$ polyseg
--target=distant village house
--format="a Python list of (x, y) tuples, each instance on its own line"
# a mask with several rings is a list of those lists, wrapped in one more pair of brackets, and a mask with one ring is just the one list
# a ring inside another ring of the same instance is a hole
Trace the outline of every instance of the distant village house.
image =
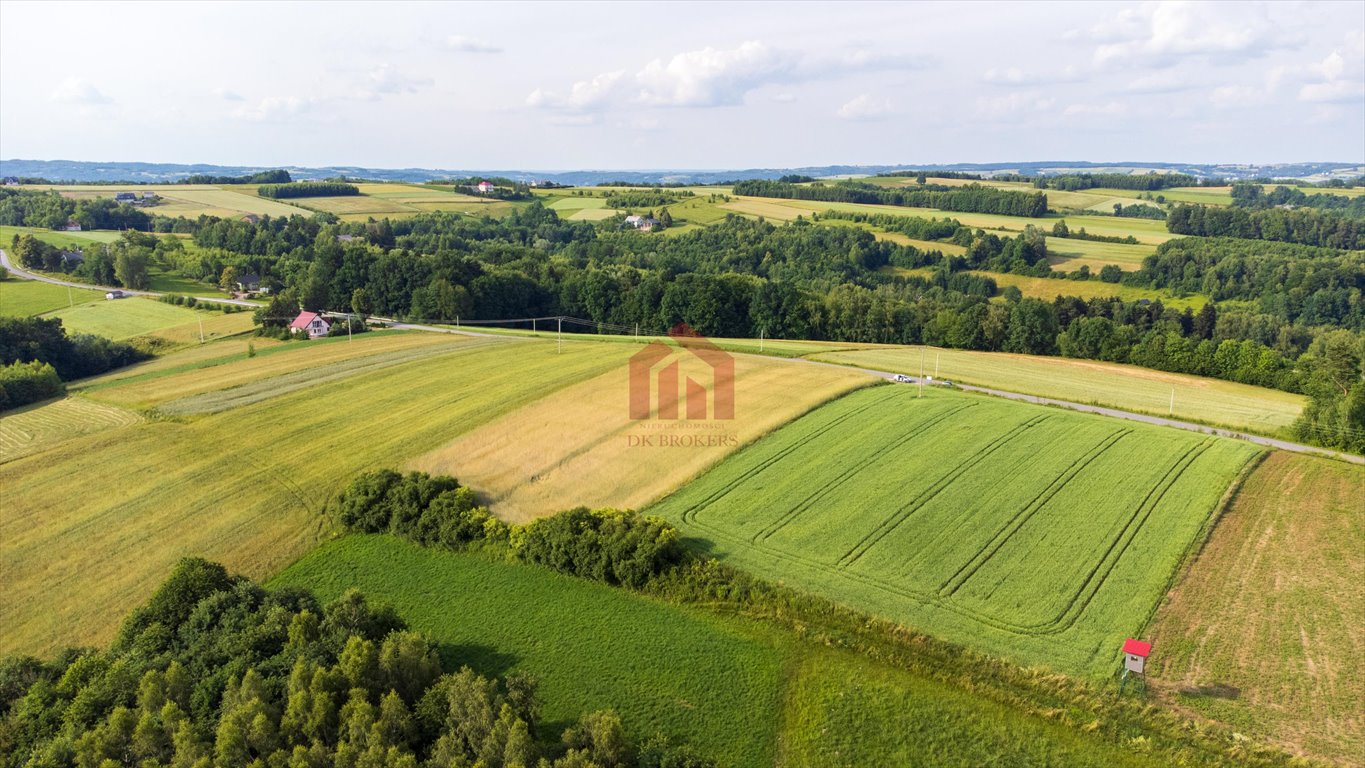
[(82, 227), (78, 222), (73, 219), (69, 219), (65, 226), (63, 228), (64, 231), (82, 231)]
[(62, 250), (60, 256), (63, 267), (68, 270), (80, 265), (84, 260), (82, 251), (78, 250)]
[(110, 291), (105, 294), (105, 298), (109, 300), (120, 299), (124, 298), (130, 295), (126, 291), (116, 289)]
[(306, 333), (309, 339), (313, 339), (326, 336), (330, 329), (330, 323), (318, 313), (304, 311), (299, 314), (289, 326), (291, 333), (296, 334)]
[(479, 193), (484, 194), (490, 193), (495, 190), (495, 185), (488, 181), (484, 180), (479, 182), (476, 188)]
[(633, 227), (638, 230), (647, 232), (652, 230), (659, 223), (656, 219), (649, 217), (637, 215), (630, 215), (625, 218), (625, 223)]
[(237, 285), (240, 291), (247, 292), (256, 292), (260, 290), (261, 284), (261, 279), (258, 275), (248, 272), (240, 274), (237, 281)]

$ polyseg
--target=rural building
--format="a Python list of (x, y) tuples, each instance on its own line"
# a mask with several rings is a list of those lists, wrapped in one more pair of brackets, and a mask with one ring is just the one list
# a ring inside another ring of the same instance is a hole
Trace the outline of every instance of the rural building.
[(3, 182), (4, 186), (18, 186), (20, 183), (17, 177), (4, 177)]
[(238, 289), (245, 292), (254, 292), (260, 290), (261, 280), (260, 275), (248, 272), (239, 275), (237, 282)]
[(129, 296), (129, 294), (122, 290), (114, 289), (105, 294), (106, 299), (112, 300), (124, 298)]
[(490, 182), (485, 180), (479, 182), (476, 188), (479, 193), (484, 194), (492, 192), (496, 187)]
[(241, 220), (247, 223), (254, 224), (258, 223), (260, 221), (260, 217), (254, 214), (247, 214), (243, 216), (242, 215)]
[(1122, 650), (1125, 655), (1124, 667), (1126, 672), (1143, 674), (1145, 670), (1145, 662), (1151, 651), (1152, 643), (1129, 638), (1124, 641)]
[(65, 226), (63, 228), (64, 231), (81, 231), (82, 229), (81, 225), (73, 219), (69, 219)]
[(650, 231), (658, 224), (657, 220), (650, 217), (636, 215), (626, 216), (625, 222), (635, 228), (642, 231)]
[(290, 325), (290, 329), (292, 334), (306, 333), (310, 339), (326, 336), (330, 329), (330, 323), (318, 313), (305, 311), (300, 313)]
[(337, 235), (336, 238), (337, 242), (348, 243), (352, 242), (356, 239), (354, 235), (346, 234), (341, 235)]
[(60, 256), (63, 267), (73, 267), (82, 263), (84, 260), (82, 251), (78, 250), (62, 250)]
[(137, 197), (134, 192), (119, 192), (115, 194), (115, 201), (119, 203), (132, 203), (136, 201)]

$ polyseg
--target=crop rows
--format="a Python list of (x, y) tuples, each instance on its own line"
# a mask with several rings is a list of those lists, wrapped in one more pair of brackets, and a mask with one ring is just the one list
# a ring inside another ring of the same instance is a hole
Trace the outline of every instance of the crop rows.
[(96, 403), (79, 398), (65, 398), (0, 417), (0, 464), (40, 451), (70, 438), (136, 423), (142, 419), (136, 414), (123, 409)]
[(707, 542), (711, 552), (758, 571), (965, 643), (1079, 670), (1093, 670), (1112, 656), (1100, 641), (1139, 629), (1179, 560), (1236, 473), (1258, 451), (1240, 443), (987, 398), (940, 392), (921, 399), (907, 386), (857, 392), (816, 411), (741, 452), (655, 508)]

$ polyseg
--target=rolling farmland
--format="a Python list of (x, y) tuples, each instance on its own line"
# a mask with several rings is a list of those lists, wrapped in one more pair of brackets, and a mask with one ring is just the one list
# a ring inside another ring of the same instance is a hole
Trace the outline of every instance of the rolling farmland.
[(71, 438), (137, 423), (142, 418), (134, 412), (78, 398), (66, 397), (57, 400), (49, 401), (0, 415), (0, 463), (8, 462), (39, 451)]
[(1360, 595), (1365, 580), (1365, 505), (1365, 468), (1319, 458), (1275, 452), (1250, 475), (1205, 546), (1154, 620), (1151, 635), (1160, 651), (1156, 673), (1162, 700), (1238, 726), (1241, 730), (1319, 755), (1359, 764), (1365, 742), (1365, 673), (1360, 663), (1365, 656), (1365, 602)]
[(1104, 675), (1112, 671), (1119, 640), (1142, 627), (1188, 547), (1201, 535), (1217, 502), (1237, 474), (1259, 451), (1237, 442), (949, 392), (916, 399), (914, 387), (888, 386), (859, 391), (802, 417), (740, 453), (651, 509), (679, 523), (712, 555), (954, 641), (1005, 656), (1081, 674)]
[[(630, 418), (628, 379), (623, 368), (563, 389), (488, 424), (410, 463), (410, 468), (456, 476), (485, 495), (493, 511), (505, 520), (521, 522), (575, 506), (639, 508), (672, 490), (735, 450), (817, 405), (874, 380), (865, 374), (754, 356), (735, 357), (735, 418), (727, 423), (656, 422), (644, 425)], [(715, 444), (698, 449), (694, 444), (698, 438), (714, 439)], [(689, 428), (721, 425), (722, 429)]]
[(278, 216), (287, 216), (307, 213), (304, 209), (281, 202), (261, 198), (255, 195), (256, 185), (195, 185), (171, 184), (167, 185), (138, 185), (123, 187), (112, 185), (31, 185), (23, 188), (37, 190), (55, 190), (63, 196), (75, 199), (92, 199), (98, 197), (112, 197), (120, 192), (152, 192), (162, 198), (162, 202), (146, 209), (148, 213), (174, 217), (196, 218), (201, 215), (231, 218), (248, 214)]
[(927, 361), (926, 373), (957, 382), (1027, 394), (1112, 407), (1135, 412), (1164, 416), (1282, 437), (1308, 401), (1300, 395), (1215, 379), (1152, 370), (1134, 366), (1086, 360), (949, 349), (928, 349), (923, 359), (919, 348), (883, 346), (869, 349), (815, 354), (812, 359), (916, 375), (920, 373), (922, 359)]
[(659, 732), (687, 742), (734, 768), (861, 768), (874, 765), (960, 766), (1061, 764), (1083, 767), (1159, 768), (1162, 759), (1006, 706), (953, 685), (888, 666), (848, 651), (825, 647), (764, 623), (701, 608), (686, 608), (528, 566), (422, 547), (387, 536), (353, 535), (325, 544), (286, 569), (269, 586), (309, 588), (328, 601), (355, 585), (371, 598), (394, 605), (412, 627), (440, 643), (447, 666), (467, 664), (480, 673), (528, 672), (539, 678), (545, 720), (555, 732), (585, 711), (614, 707), (632, 733), (647, 735)]

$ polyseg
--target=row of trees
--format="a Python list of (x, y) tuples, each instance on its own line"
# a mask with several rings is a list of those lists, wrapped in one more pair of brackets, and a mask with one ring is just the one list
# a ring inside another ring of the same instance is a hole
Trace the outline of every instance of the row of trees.
[(275, 199), (318, 197), (349, 196), (359, 195), (360, 191), (355, 185), (342, 182), (292, 182), (276, 184), (265, 184), (259, 187), (257, 191), (260, 196)]
[(0, 766), (33, 768), (118, 765), (230, 768), (285, 766), (292, 768), (416, 768), (420, 765), (505, 768), (705, 768), (712, 763), (657, 739), (635, 748), (612, 710), (586, 714), (553, 743), (541, 718), (536, 680), (526, 675), (483, 676), (467, 667), (447, 672), (432, 641), (410, 630), (391, 608), (372, 604), (353, 590), (325, 606), (306, 590), (288, 589), (270, 592), (214, 563), (187, 558), (148, 601), (129, 616), (109, 651), (69, 650), (48, 663), (27, 657), (0, 660)]
[(1122, 217), (1152, 219), (1164, 219), (1168, 216), (1163, 208), (1137, 203), (1125, 205), (1116, 202), (1113, 206), (1114, 217)]
[(179, 183), (186, 184), (205, 184), (224, 185), (247, 184), (287, 184), (293, 181), (289, 171), (282, 169), (273, 169), (240, 176), (220, 176), (208, 174), (194, 174), (181, 179)]
[(110, 197), (76, 200), (63, 197), (54, 191), (38, 192), (0, 187), (0, 225), (33, 227), (57, 230), (65, 228), (71, 221), (86, 229), (128, 229), (149, 230), (153, 217), (145, 211), (131, 205), (117, 203)]
[(1200, 185), (1201, 179), (1186, 174), (1150, 172), (1146, 174), (1105, 173), (1087, 173), (1027, 178), (1039, 189), (1053, 189), (1065, 191), (1075, 191), (1096, 188), (1101, 188), (1150, 191)]
[(1264, 186), (1258, 183), (1237, 183), (1232, 186), (1231, 194), (1234, 206), (1255, 209), (1260, 209), (1284, 206), (1293, 207), (1306, 207), (1337, 212), (1345, 216), (1356, 219), (1365, 218), (1365, 196), (1351, 196), (1326, 193), (1307, 193), (1295, 187), (1277, 186), (1270, 192), (1266, 192)]
[(1336, 213), (1320, 211), (1312, 208), (1300, 208), (1289, 210), (1278, 208), (1252, 209), (1241, 207), (1222, 207), (1176, 204), (1167, 215), (1167, 228), (1170, 233), (1208, 237), (1226, 237), (1269, 240), (1347, 250), (1362, 248), (1362, 227), (1359, 221)]
[(627, 209), (659, 207), (678, 202), (695, 194), (689, 190), (673, 191), (666, 191), (661, 188), (635, 189), (623, 191), (612, 191), (605, 196), (605, 203), (606, 207)]
[(0, 363), (0, 412), (13, 408), (63, 395), (66, 391), (65, 385), (51, 364), (34, 360), (26, 362), (12, 362), (6, 365)]
[(0, 317), (0, 365), (33, 362), (51, 365), (61, 379), (67, 381), (90, 376), (147, 359), (148, 355), (133, 345), (88, 334), (67, 334), (60, 318), (26, 317)]
[(734, 194), (764, 197), (931, 208), (948, 211), (985, 213), (1027, 217), (1041, 217), (1047, 214), (1046, 194), (1006, 190), (975, 184), (954, 188), (885, 188), (863, 182), (841, 182), (834, 184), (796, 185), (766, 180), (738, 181), (733, 188)]

